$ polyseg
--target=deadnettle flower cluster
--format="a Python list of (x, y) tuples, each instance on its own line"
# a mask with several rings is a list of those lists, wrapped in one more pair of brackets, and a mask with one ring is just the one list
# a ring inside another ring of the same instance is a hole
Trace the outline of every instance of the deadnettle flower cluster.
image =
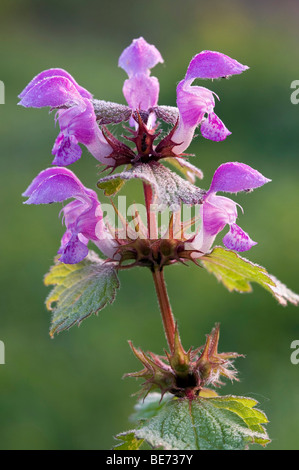
[[(152, 202), (167, 203), (158, 199), (163, 194), (175, 193), (179, 203), (200, 204), (201, 227), (193, 238), (172, 240), (165, 265), (186, 258), (198, 258), (210, 250), (218, 233), (227, 225), (229, 230), (222, 240), (227, 248), (242, 252), (250, 249), (255, 243), (236, 223), (237, 215), (237, 203), (217, 193), (234, 193), (253, 190), (270, 181), (257, 171), (242, 163), (225, 163), (216, 170), (208, 191), (200, 190), (192, 184), (201, 171), (188, 162), (183, 154), (188, 148), (198, 127), (203, 138), (218, 141), (226, 139), (230, 132), (214, 111), (217, 96), (207, 88), (193, 85), (194, 79), (214, 79), (240, 74), (248, 68), (235, 60), (219, 52), (204, 51), (196, 55), (190, 62), (185, 77), (177, 86), (177, 107), (158, 105), (159, 83), (156, 77), (151, 76), (151, 69), (164, 60), (156, 47), (139, 38), (123, 51), (119, 59), (119, 65), (128, 75), (123, 87), (123, 94), (129, 106), (95, 99), (91, 93), (79, 85), (69, 73), (61, 69), (49, 69), (38, 74), (21, 93), (19, 104), (25, 107), (48, 107), (55, 112), (55, 121), (59, 124), (60, 130), (52, 150), (54, 157), (51, 167), (40, 172), (23, 194), (28, 198), (25, 204), (47, 204), (72, 200), (60, 210), (66, 227), (58, 252), (61, 262), (69, 264), (78, 263), (88, 255), (88, 241), (93, 242), (105, 256), (115, 263), (120, 262), (125, 253), (124, 246), (130, 246), (131, 239), (120, 241), (103, 217), (103, 213), (95, 191), (85, 187), (73, 172), (66, 168), (81, 157), (83, 144), (102, 166), (112, 172), (118, 167), (125, 165), (124, 171), (116, 176), (121, 179), (140, 178), (147, 184), (151, 185), (148, 174), (156, 181), (152, 188)], [(187, 181), (164, 166), (165, 158), (168, 163), (175, 162), (193, 177), (193, 182)], [(107, 126), (127, 122), (126, 135), (118, 139)], [(158, 241), (147, 241), (151, 252), (151, 263), (155, 263), (161, 254)], [(131, 248), (132, 258), (136, 258), (139, 247)], [(163, 125), (168, 128), (168, 132), (159, 130)], [(193, 194), (189, 200), (186, 194)], [(153, 256), (152, 245), (156, 250)], [(161, 190), (157, 192), (157, 184)]]

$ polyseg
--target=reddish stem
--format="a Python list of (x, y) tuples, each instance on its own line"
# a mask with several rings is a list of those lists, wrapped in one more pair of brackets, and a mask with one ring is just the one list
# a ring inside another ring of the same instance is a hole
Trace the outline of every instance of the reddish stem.
[(151, 211), (151, 205), (153, 202), (153, 193), (151, 185), (147, 184), (148, 183), (143, 182), (144, 193), (147, 216), (147, 220), (148, 236), (151, 239), (157, 239), (158, 237), (157, 228), (157, 224), (156, 215), (154, 211)]
[(166, 338), (171, 352), (172, 354), (174, 351), (174, 343), (175, 327), (175, 323), (170, 304), (166, 286), (164, 278), (163, 271), (159, 269), (155, 269), (153, 272), (153, 277), (159, 304)]
[[(165, 334), (171, 353), (174, 352), (175, 323), (170, 304), (166, 286), (164, 278), (163, 271), (157, 268), (153, 272), (153, 277), (161, 313)], [(158, 237), (157, 221), (155, 212), (150, 210), (153, 202), (153, 193), (151, 185), (143, 182), (144, 193), (147, 215), (148, 237), (151, 239), (157, 239)]]

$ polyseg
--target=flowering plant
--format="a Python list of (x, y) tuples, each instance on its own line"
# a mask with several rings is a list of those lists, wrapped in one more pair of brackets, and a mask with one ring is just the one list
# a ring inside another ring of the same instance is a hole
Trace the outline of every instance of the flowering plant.
[[(164, 268), (179, 263), (194, 263), (208, 270), (231, 291), (247, 292), (251, 290), (251, 282), (256, 282), (269, 291), (283, 306), (288, 302), (298, 305), (299, 297), (261, 267), (241, 257), (238, 253), (250, 250), (256, 243), (237, 223), (237, 202), (218, 193), (249, 192), (269, 182), (260, 172), (241, 162), (222, 163), (215, 172), (208, 190), (200, 189), (196, 183), (204, 177), (200, 169), (189, 162), (185, 153), (199, 128), (202, 137), (218, 142), (226, 139), (231, 133), (214, 111), (216, 94), (205, 87), (192, 85), (195, 79), (216, 79), (242, 74), (248, 67), (222, 53), (210, 51), (199, 52), (190, 62), (185, 77), (177, 86), (177, 107), (158, 105), (159, 80), (151, 75), (151, 68), (164, 61), (156, 47), (139, 38), (123, 51), (118, 64), (128, 75), (122, 88), (128, 106), (96, 99), (63, 69), (49, 69), (38, 74), (20, 94), (20, 105), (27, 107), (47, 107), (56, 111), (55, 120), (59, 125), (60, 131), (52, 149), (53, 165), (39, 173), (23, 194), (27, 199), (24, 204), (48, 204), (73, 200), (61, 208), (61, 213), (66, 229), (57, 252), (54, 265), (45, 277), (45, 285), (55, 285), (45, 303), (52, 312), (51, 336), (69, 328), (113, 301), (119, 285), (118, 275), (121, 271), (138, 267), (148, 267), (152, 273), (169, 350), (163, 356), (137, 349), (130, 343), (131, 349), (144, 368), (127, 376), (144, 378), (141, 394), (144, 400), (137, 403), (135, 416), (136, 428), (116, 436), (121, 441), (115, 449), (138, 449), (145, 441), (153, 447), (168, 449), (245, 449), (250, 443), (267, 444), (269, 439), (263, 425), (268, 421), (263, 412), (255, 408), (257, 402), (253, 399), (233, 396), (219, 396), (214, 389), (222, 385), (221, 377), (237, 381), (237, 372), (232, 362), (239, 353), (218, 353), (219, 323), (208, 336), (204, 346), (186, 351), (182, 345), (177, 324), (172, 312), (164, 279)], [(139, 179), (143, 183), (145, 206), (138, 204), (124, 211), (114, 204), (101, 204), (95, 191), (86, 187), (68, 167), (81, 157), (82, 150), (79, 144), (83, 144), (107, 173), (96, 184), (108, 196), (115, 196), (128, 179)], [(216, 237), (227, 225), (228, 231), (223, 238), (224, 247), (213, 245)], [(126, 122), (122, 136), (117, 137), (111, 126)], [(91, 241), (101, 253), (101, 257), (89, 248)], [(164, 223), (159, 226), (157, 214), (162, 212)], [(189, 211), (193, 206), (195, 214), (192, 218)]]

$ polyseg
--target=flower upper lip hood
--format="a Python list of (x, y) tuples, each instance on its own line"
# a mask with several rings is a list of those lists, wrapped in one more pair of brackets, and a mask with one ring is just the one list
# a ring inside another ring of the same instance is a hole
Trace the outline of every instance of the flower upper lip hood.
[[(35, 76), (25, 88), (19, 95), (19, 98), (21, 98), (20, 104), (27, 107), (33, 106), (25, 97), (27, 93), (44, 80), (50, 79), (52, 77), (62, 77), (66, 78), (70, 82), (71, 82), (74, 87), (83, 98), (92, 99), (92, 94), (87, 90), (79, 85), (75, 80), (68, 72), (63, 69), (57, 68), (52, 68), (42, 72)], [(37, 86), (36, 91), (39, 90)]]
[(122, 53), (119, 59), (118, 65), (125, 70), (130, 78), (139, 73), (142, 73), (146, 75), (150, 75), (150, 69), (157, 65), (159, 63), (163, 63), (164, 61), (160, 53), (157, 48), (153, 45), (148, 44), (143, 37), (133, 40), (130, 46), (127, 47)]
[(205, 50), (198, 54), (190, 61), (185, 78), (186, 81), (193, 81), (195, 78), (206, 79), (226, 78), (241, 73), (249, 68), (248, 66), (244, 65), (224, 54), (214, 51)]

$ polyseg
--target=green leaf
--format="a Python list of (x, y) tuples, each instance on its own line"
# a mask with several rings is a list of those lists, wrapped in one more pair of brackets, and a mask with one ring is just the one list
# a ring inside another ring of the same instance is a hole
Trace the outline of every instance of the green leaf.
[(125, 183), (124, 179), (119, 178), (115, 178), (117, 179), (112, 179), (104, 182), (100, 182), (97, 184), (98, 188), (104, 190), (104, 195), (107, 196), (112, 196), (119, 192)]
[(115, 180), (120, 180), (140, 179), (151, 185), (157, 199), (156, 202), (159, 209), (168, 207), (172, 210), (177, 210), (180, 206), (182, 202), (188, 204), (201, 204), (204, 192), (199, 188), (185, 180), (165, 166), (157, 162), (153, 162), (149, 163), (141, 163), (133, 167), (118, 174), (114, 174), (106, 176), (98, 181), (97, 186), (101, 187), (106, 183)]
[(229, 291), (248, 292), (252, 292), (251, 282), (255, 282), (270, 292), (277, 299), (280, 304), (286, 306), (288, 301), (296, 306), (299, 302), (299, 296), (289, 289), (272, 275), (267, 272), (266, 269), (243, 258), (233, 251), (227, 250), (221, 247), (215, 247), (210, 254), (205, 255), (199, 259), (204, 267), (211, 273), (215, 275), (218, 280), (222, 282)]
[[(80, 263), (72, 265), (67, 265), (56, 260), (56, 264), (52, 266), (49, 272), (44, 279), (45, 285), (55, 285), (46, 300), (47, 309), (53, 311), (50, 332), (51, 336), (64, 330), (68, 329), (75, 324), (79, 324), (86, 318), (92, 314), (95, 314), (109, 303), (113, 302), (119, 283), (114, 266), (101, 260), (94, 252), (90, 252), (88, 256)], [(56, 306), (52, 307), (54, 301)]]
[(135, 438), (134, 432), (130, 432), (132, 433), (122, 433), (115, 436), (117, 440), (123, 441), (112, 448), (115, 450), (138, 450), (143, 443), (145, 441), (142, 439), (138, 440), (140, 439)]
[(264, 446), (271, 441), (262, 425), (268, 422), (264, 413), (254, 407), (258, 403), (250, 398), (231, 396), (213, 398), (198, 398), (192, 401), (186, 399), (174, 399), (166, 401), (153, 417), (144, 422), (144, 418), (137, 429), (128, 431), (128, 435), (134, 433), (135, 438), (145, 440), (154, 448), (160, 447), (166, 450), (245, 450), (249, 444), (260, 444)]
[(166, 393), (161, 399), (161, 393), (154, 392), (149, 394), (143, 399), (139, 401), (135, 406), (135, 413), (130, 417), (131, 421), (135, 421), (146, 420), (155, 416), (167, 402), (174, 398), (172, 394)]

